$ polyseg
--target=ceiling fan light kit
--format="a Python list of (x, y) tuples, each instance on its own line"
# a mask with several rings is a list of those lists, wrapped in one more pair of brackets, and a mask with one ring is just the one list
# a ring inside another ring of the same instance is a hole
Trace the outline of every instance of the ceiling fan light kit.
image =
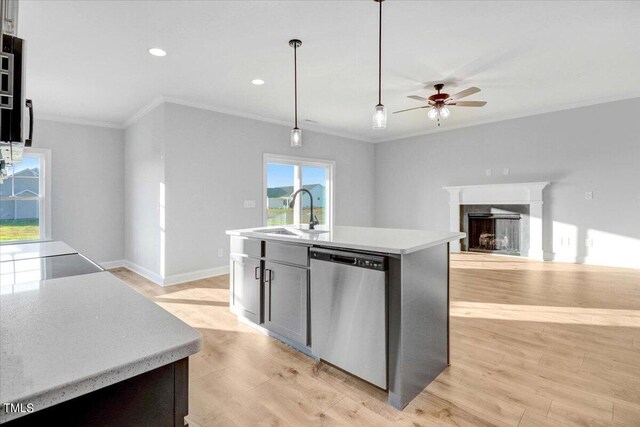
[(474, 94), (480, 92), (480, 88), (474, 87), (466, 89), (453, 95), (441, 92), (445, 85), (441, 83), (434, 85), (437, 93), (426, 98), (416, 95), (410, 95), (408, 98), (427, 103), (427, 105), (396, 111), (393, 114), (414, 110), (428, 108), (427, 116), (432, 120), (437, 120), (440, 127), (440, 119), (447, 119), (450, 115), (450, 111), (448, 107), (454, 106), (461, 107), (481, 107), (486, 105), (486, 101), (463, 101), (457, 102), (457, 100)]
[(291, 131), (291, 147), (302, 147), (302, 131), (298, 127), (298, 113), (297, 76), (297, 48), (301, 46), (302, 42), (297, 39), (293, 39), (289, 41), (289, 46), (293, 47), (294, 51), (294, 118), (294, 127)]

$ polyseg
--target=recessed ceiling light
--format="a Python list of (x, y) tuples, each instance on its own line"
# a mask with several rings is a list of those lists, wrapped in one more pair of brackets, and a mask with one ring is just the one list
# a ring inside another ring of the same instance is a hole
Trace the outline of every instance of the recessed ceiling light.
[(251, 82), (252, 84), (257, 85), (263, 85), (265, 83), (264, 80), (260, 79), (253, 79)]
[(166, 56), (167, 52), (159, 48), (150, 48), (148, 51), (151, 55), (161, 57)]

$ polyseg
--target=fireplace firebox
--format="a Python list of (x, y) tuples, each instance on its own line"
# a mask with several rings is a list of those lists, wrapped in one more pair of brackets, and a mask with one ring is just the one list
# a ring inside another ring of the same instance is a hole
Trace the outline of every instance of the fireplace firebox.
[(498, 253), (512, 255), (520, 255), (520, 225), (521, 215), (516, 213), (468, 213), (468, 228), (469, 232), (468, 251)]

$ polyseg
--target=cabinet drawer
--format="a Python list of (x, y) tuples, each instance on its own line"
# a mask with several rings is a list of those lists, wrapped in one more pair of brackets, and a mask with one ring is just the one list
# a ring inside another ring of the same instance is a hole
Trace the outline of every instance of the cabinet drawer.
[(235, 236), (231, 236), (230, 241), (230, 253), (234, 254), (238, 254), (245, 255), (252, 257), (259, 258), (263, 256), (262, 245), (263, 241), (257, 239), (253, 239), (244, 237)]
[(307, 267), (308, 265), (308, 247), (298, 245), (265, 241), (265, 258), (270, 261), (282, 262)]

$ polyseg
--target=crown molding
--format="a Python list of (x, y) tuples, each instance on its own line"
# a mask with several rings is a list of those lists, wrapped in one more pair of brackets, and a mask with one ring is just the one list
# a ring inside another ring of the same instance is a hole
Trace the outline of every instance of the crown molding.
[(139, 120), (150, 112), (157, 107), (165, 102), (164, 96), (158, 96), (138, 110), (128, 119), (121, 124), (122, 128), (126, 129), (127, 128)]
[(74, 118), (54, 115), (42, 114), (38, 114), (37, 120), (41, 120), (54, 122), (65, 123), (88, 126), (108, 128), (117, 129), (123, 129), (124, 127), (118, 123), (97, 121)]
[[(291, 122), (270, 118), (264, 116), (246, 113), (212, 104), (189, 101), (177, 97), (163, 96), (162, 98), (164, 102), (194, 108), (215, 112), (258, 121), (290, 127)], [(306, 130), (358, 141), (371, 143), (375, 142), (371, 139), (347, 133), (337, 132), (326, 129), (320, 126), (305, 124), (302, 130)]]
[[(303, 130), (364, 142), (377, 144), (378, 143), (394, 142), (416, 137), (452, 131), (461, 129), (551, 113), (627, 100), (640, 98), (640, 93), (632, 95), (606, 98), (595, 100), (567, 104), (560, 106), (545, 108), (523, 113), (502, 115), (491, 119), (474, 121), (443, 128), (430, 129), (389, 138), (371, 138), (340, 132), (328, 130), (320, 126), (305, 124)], [(164, 103), (168, 103), (230, 115), (283, 126), (290, 126), (289, 122), (257, 115), (245, 113), (211, 104), (189, 101), (176, 97), (158, 96), (138, 110), (128, 119), (121, 123), (106, 122), (44, 114), (39, 114), (37, 119), (55, 122), (116, 129), (125, 129), (139, 120), (155, 108)]]

